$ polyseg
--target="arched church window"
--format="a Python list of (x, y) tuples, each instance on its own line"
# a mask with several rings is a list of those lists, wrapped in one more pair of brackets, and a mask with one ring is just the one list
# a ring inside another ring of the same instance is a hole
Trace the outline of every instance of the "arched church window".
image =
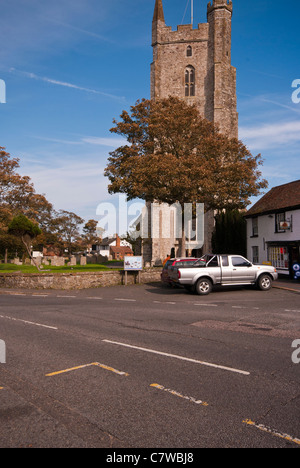
[(185, 70), (185, 97), (188, 97), (195, 96), (195, 71), (194, 67), (190, 66), (188, 66)]
[(188, 45), (186, 53), (187, 57), (191, 57), (192, 55), (192, 48), (193, 47), (189, 46)]

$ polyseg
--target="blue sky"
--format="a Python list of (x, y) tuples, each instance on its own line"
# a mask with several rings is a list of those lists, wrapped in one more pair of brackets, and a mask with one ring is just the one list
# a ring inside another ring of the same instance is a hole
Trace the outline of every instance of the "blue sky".
[[(109, 151), (120, 145), (120, 138), (109, 132), (113, 118), (118, 118), (123, 109), (127, 109), (139, 99), (150, 97), (150, 64), (152, 60), (151, 33), (154, 0), (15, 0), (1, 0), (0, 59), (0, 78), (6, 82), (6, 104), (0, 103), (0, 144), (14, 157), (20, 158), (20, 173), (30, 176), (38, 193), (44, 193), (57, 210), (62, 209), (75, 212), (85, 219), (97, 219), (96, 212), (98, 204), (113, 199), (107, 192), (107, 180), (103, 175)], [(237, 90), (239, 121), (239, 136), (254, 154), (261, 153), (264, 160), (263, 176), (268, 179), (270, 188), (300, 178), (300, 103), (292, 102), (293, 80), (300, 80), (300, 39), (299, 28), (300, 0), (285, 2), (277, 0), (233, 0), (232, 63), (237, 69)], [(177, 24), (190, 22), (190, 7), (185, 0), (163, 0), (166, 24), (176, 29)], [(206, 21), (206, 0), (194, 0), (194, 25)]]

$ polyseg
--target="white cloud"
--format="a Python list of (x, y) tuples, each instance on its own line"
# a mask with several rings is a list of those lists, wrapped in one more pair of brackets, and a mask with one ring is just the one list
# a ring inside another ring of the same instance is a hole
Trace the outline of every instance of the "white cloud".
[(69, 140), (61, 139), (46, 137), (35, 136), (34, 138), (39, 140), (66, 145), (82, 145), (87, 144), (99, 146), (104, 146), (114, 148), (121, 146), (127, 145), (127, 140), (124, 138), (97, 137), (90, 136), (82, 137), (78, 140), (74, 139), (75, 140)]
[(85, 160), (81, 161), (68, 159), (60, 162), (54, 162), (54, 165), (46, 164), (34, 164), (30, 160), (28, 166), (24, 160), (21, 170), (24, 174), (29, 175), (37, 193), (44, 193), (48, 201), (52, 203), (55, 209), (63, 209), (74, 212), (85, 218), (89, 215), (86, 214), (91, 211), (90, 215), (96, 214), (96, 209), (99, 203), (108, 198), (108, 193), (107, 189), (108, 181), (104, 176), (104, 169), (100, 165), (90, 161)]
[(73, 83), (65, 82), (50, 78), (40, 76), (30, 72), (16, 70), (15, 68), (11, 68), (10, 71), (11, 72), (19, 74), (28, 78), (46, 82), (55, 85), (70, 88), (77, 90), (99, 95), (120, 101), (125, 101), (125, 97), (115, 95), (101, 91), (90, 88), (83, 87)]
[(87, 143), (94, 145), (106, 146), (111, 147), (116, 147), (123, 146), (127, 144), (127, 140), (126, 139), (118, 138), (113, 138), (93, 137), (87, 137), (82, 139), (82, 142)]
[(252, 149), (259, 150), (278, 148), (278, 146), (289, 146), (300, 143), (300, 121), (292, 121), (288, 122), (279, 122), (257, 126), (249, 127), (240, 127), (239, 134), (240, 139)]

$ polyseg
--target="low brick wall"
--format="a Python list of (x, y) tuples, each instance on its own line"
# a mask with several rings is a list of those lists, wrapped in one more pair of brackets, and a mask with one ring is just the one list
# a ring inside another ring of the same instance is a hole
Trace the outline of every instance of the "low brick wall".
[[(84, 272), (62, 273), (52, 273), (30, 274), (14, 273), (0, 274), (0, 288), (47, 289), (58, 289), (62, 290), (83, 289), (112, 286), (124, 284), (124, 271), (104, 271), (102, 272)], [(160, 281), (161, 268), (147, 269), (140, 272), (140, 283), (146, 283)], [(137, 272), (128, 272), (127, 277), (127, 284), (133, 284), (138, 283)]]

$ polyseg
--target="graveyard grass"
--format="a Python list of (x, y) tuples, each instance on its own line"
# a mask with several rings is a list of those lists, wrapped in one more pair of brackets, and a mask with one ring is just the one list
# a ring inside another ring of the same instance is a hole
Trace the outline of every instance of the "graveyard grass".
[(62, 266), (51, 266), (45, 265), (40, 273), (35, 266), (29, 265), (0, 264), (0, 274), (5, 273), (41, 274), (43, 273), (67, 273), (90, 272), (99, 272), (103, 271), (116, 270), (120, 269), (123, 270), (123, 266), (117, 265), (113, 262), (108, 262), (105, 264), (90, 264), (86, 265)]

